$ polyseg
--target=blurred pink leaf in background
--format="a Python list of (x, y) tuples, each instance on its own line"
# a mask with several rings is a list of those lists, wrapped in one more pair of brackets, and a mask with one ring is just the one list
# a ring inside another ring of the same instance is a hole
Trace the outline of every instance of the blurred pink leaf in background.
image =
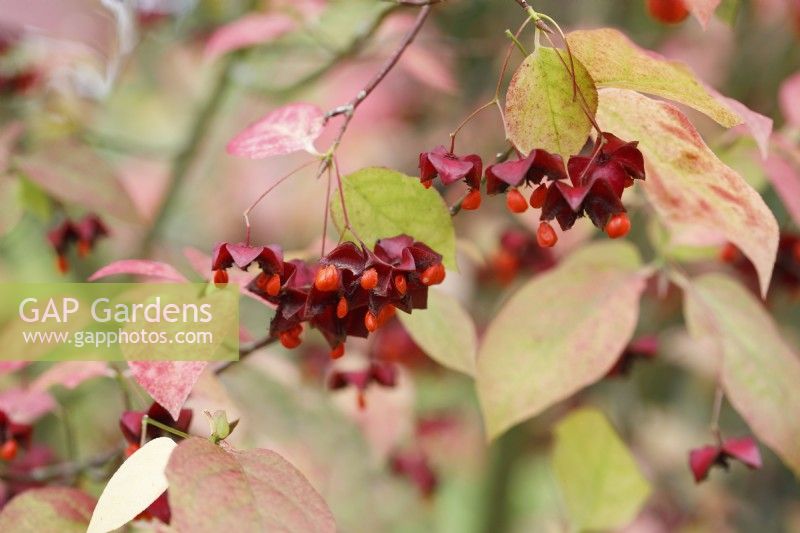
[(324, 114), (322, 110), (315, 105), (303, 103), (295, 103), (274, 110), (258, 121), (249, 126), (232, 140), (227, 147), (227, 152), (232, 155), (254, 159), (259, 159), (271, 156), (288, 154), (293, 152), (305, 150), (311, 153), (315, 153), (314, 141), (322, 132)]
[(129, 366), (133, 376), (140, 385), (150, 394), (152, 398), (164, 407), (174, 419), (178, 418), (180, 410), (190, 393), (195, 383), (207, 365), (206, 361), (161, 361), (139, 362), (130, 361)]
[(294, 29), (296, 24), (292, 18), (282, 14), (269, 13), (265, 14), (252, 14), (243, 17), (219, 28), (210, 36), (205, 48), (204, 55), (207, 60), (214, 60), (223, 55), (239, 49), (269, 42)]
[(781, 111), (788, 124), (794, 126), (800, 126), (800, 71), (785, 80), (780, 89), (779, 94), (779, 102)]
[(127, 274), (161, 279), (174, 282), (188, 282), (187, 278), (170, 265), (165, 263), (147, 260), (122, 260), (114, 262), (98, 270), (88, 278), (89, 282), (111, 276)]

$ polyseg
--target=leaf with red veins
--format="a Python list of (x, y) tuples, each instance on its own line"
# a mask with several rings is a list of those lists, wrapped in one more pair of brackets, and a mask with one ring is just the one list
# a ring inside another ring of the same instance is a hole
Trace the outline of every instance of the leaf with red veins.
[(800, 127), (800, 73), (796, 73), (785, 80), (782, 84), (779, 91), (779, 103), (782, 114), (788, 124), (795, 127)]
[(160, 279), (173, 282), (188, 282), (187, 278), (170, 265), (165, 263), (147, 260), (119, 260), (103, 267), (97, 271), (88, 278), (89, 281), (95, 281), (107, 277), (117, 275), (133, 275)]
[(686, 7), (699, 22), (704, 30), (706, 29), (717, 8), (720, 4), (722, 0), (683, 0)]
[(639, 148), (644, 154), (649, 176), (643, 185), (647, 196), (666, 225), (674, 230), (689, 228), (718, 235), (735, 244), (753, 262), (759, 275), (762, 294), (766, 293), (770, 280), (777, 251), (779, 233), (777, 221), (758, 193), (735, 171), (723, 163), (708, 147), (684, 114), (671, 104), (653, 100), (632, 91), (616, 89), (605, 89), (600, 92), (600, 104), (598, 108), (598, 121), (604, 130), (613, 131), (623, 137), (639, 140)]
[(254, 159), (260, 159), (272, 156), (283, 155), (299, 151), (306, 151), (313, 154), (317, 153), (314, 143), (321, 133), (324, 125), (324, 113), (318, 106), (304, 103), (295, 103), (274, 110), (258, 121), (249, 126), (228, 143), (227, 152), (231, 155)]
[(180, 416), (181, 408), (189, 395), (194, 385), (207, 365), (206, 361), (152, 361), (142, 362), (130, 361), (129, 366), (134, 378), (148, 393), (152, 398), (166, 409), (175, 420)]
[(229, 528), (232, 523), (241, 531), (277, 531), (303, 533), (311, 531), (322, 533), (333, 533), (336, 529), (334, 518), (326, 503), (301, 472), (276, 453), (265, 449), (242, 451), (227, 451), (205, 439), (193, 438), (182, 441), (172, 454), (166, 472), (169, 483), (169, 499), (172, 512), (171, 526), (180, 531), (190, 531), (198, 533), (214, 533)]
[(295, 20), (286, 15), (278, 13), (255, 13), (242, 17), (215, 30), (209, 39), (204, 50), (204, 55), (207, 60), (212, 60), (235, 50), (268, 43), (295, 29), (296, 25)]
[(85, 531), (88, 525), (96, 503), (94, 498), (79, 489), (67, 487), (46, 487), (27, 490), (13, 499), (5, 506), (0, 514), (0, 531), (34, 531), (38, 532), (57, 531), (61, 532), (76, 531)]

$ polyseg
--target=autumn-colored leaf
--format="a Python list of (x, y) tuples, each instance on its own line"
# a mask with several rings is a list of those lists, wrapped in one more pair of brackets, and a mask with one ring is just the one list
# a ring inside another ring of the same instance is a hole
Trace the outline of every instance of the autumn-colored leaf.
[(274, 110), (258, 121), (252, 124), (230, 141), (227, 147), (227, 152), (232, 155), (253, 159), (259, 159), (271, 156), (282, 155), (304, 150), (311, 153), (316, 153), (314, 142), (322, 131), (324, 115), (323, 111), (315, 105), (302, 103), (295, 103)]
[[(368, 244), (373, 245), (378, 239), (406, 234), (424, 243), (442, 255), (445, 266), (449, 269), (455, 269), (455, 235), (450, 213), (437, 190), (424, 188), (419, 180), (387, 168), (365, 168), (343, 178), (343, 190), (350, 223), (356, 234)], [(334, 194), (331, 200), (332, 215), (338, 228), (344, 229), (344, 218), (338, 194)]]
[(105, 266), (97, 271), (89, 277), (89, 281), (95, 281), (102, 278), (117, 275), (133, 275), (160, 279), (173, 282), (188, 282), (187, 278), (170, 265), (165, 263), (147, 260), (119, 260)]
[(787, 79), (782, 84), (779, 91), (779, 102), (781, 111), (788, 124), (796, 127), (800, 126), (800, 71)]
[(21, 423), (32, 423), (44, 415), (54, 410), (57, 405), (54, 398), (47, 392), (28, 387), (28, 388), (15, 387), (6, 390), (0, 393), (0, 411), (5, 412), (13, 421)]
[(236, 50), (270, 42), (290, 31), (296, 27), (296, 22), (289, 16), (278, 13), (253, 13), (242, 17), (215, 30), (207, 42), (204, 52), (205, 57), (211, 61), (223, 55)]
[(595, 82), (598, 88), (613, 88), (626, 89), (655, 95), (682, 103), (704, 113), (725, 127), (732, 127), (743, 122), (742, 118), (724, 102), (720, 102), (714, 95), (710, 94), (689, 69), (682, 63), (670, 61), (655, 53), (641, 49), (620, 32), (609, 28), (576, 31), (568, 34), (568, 41), (574, 55), (582, 62)]
[(70, 533), (85, 533), (95, 502), (93, 498), (81, 490), (68, 487), (47, 487), (28, 490), (15, 497), (5, 506), (0, 514), (0, 531), (19, 533), (42, 533), (47, 532)]
[(109, 163), (94, 152), (91, 148), (64, 141), (48, 143), (47, 147), (25, 155), (13, 158), (13, 163), (26, 177), (53, 196), (67, 203), (79, 205), (89, 210), (97, 211), (128, 222), (140, 222), (140, 216), (131, 198), (119, 179), (115, 170)]
[(800, 225), (800, 150), (777, 134), (774, 138), (774, 148), (772, 152), (764, 163), (765, 174), (786, 208), (795, 223)]
[(337, 530), (334, 519), (325, 502), (298, 470), (275, 452), (263, 449), (244, 451), (226, 451), (206, 440), (193, 438), (183, 441), (173, 453), (167, 468), (167, 475), (173, 526), (180, 531), (204, 532), (215, 533), (233, 527), (240, 531), (329, 532)]
[(720, 235), (726, 240), (733, 243), (749, 257), (758, 271), (762, 294), (767, 291), (778, 247), (778, 226), (774, 216), (758, 193), (736, 172), (721, 162), (709, 148), (682, 112), (669, 103), (656, 101), (632, 91), (613, 89), (600, 90), (600, 105), (598, 109), (598, 121), (603, 129), (623, 138), (638, 141), (648, 169), (648, 175), (644, 185), (647, 196), (666, 225), (676, 230), (687, 227), (714, 235)]
[(124, 461), (109, 480), (98, 500), (86, 533), (106, 533), (120, 528), (135, 518), (160, 496), (168, 488), (165, 470), (171, 455), (177, 446), (171, 438), (161, 437), (149, 441)]
[(69, 389), (74, 389), (85, 381), (97, 377), (110, 377), (114, 374), (106, 361), (62, 361), (54, 364), (35, 379), (31, 384), (32, 389), (43, 391), (56, 385), (61, 385)]
[(397, 316), (415, 342), (433, 359), (444, 366), (470, 375), (474, 374), (477, 345), (477, 334), (472, 319), (455, 298), (441, 291), (433, 289), (428, 294), (427, 309), (416, 310), (411, 314), (401, 313)]
[(627, 524), (633, 520), (651, 492), (651, 487), (640, 471), (633, 456), (602, 413), (594, 409), (587, 408), (572, 412), (555, 427), (555, 442), (553, 452), (553, 468), (567, 508), (569, 518), (575, 530), (615, 530)]
[(134, 379), (150, 394), (152, 398), (164, 407), (174, 419), (178, 418), (180, 410), (198, 378), (208, 364), (204, 361), (130, 361), (129, 365)]
[(508, 87), (505, 112), (507, 135), (510, 141), (522, 152), (526, 154), (537, 147), (561, 155), (566, 161), (570, 155), (578, 152), (586, 142), (597, 106), (597, 92), (594, 82), (579, 58), (573, 58), (578, 94), (573, 92), (573, 80), (562, 61), (569, 62), (565, 51), (540, 46), (536, 51), (526, 58), (516, 71)]
[(487, 330), (479, 350), (476, 377), (477, 388), (488, 436), (494, 438), (511, 426), (533, 416), (603, 377), (614, 364), (632, 336), (638, 318), (639, 300), (644, 284), (639, 255), (631, 245), (624, 243), (609, 242), (586, 246), (570, 256), (558, 267), (525, 284), (495, 316)]
[(800, 475), (800, 417), (794, 415), (800, 412), (800, 397), (797, 393), (797, 385), (800, 381), (800, 356), (781, 336), (775, 323), (763, 306), (742, 286), (729, 277), (719, 274), (710, 274), (692, 280), (685, 288), (685, 316), (692, 336), (713, 340), (721, 355), (720, 378), (727, 398), (752, 429), (758, 438), (772, 449), (796, 475)]

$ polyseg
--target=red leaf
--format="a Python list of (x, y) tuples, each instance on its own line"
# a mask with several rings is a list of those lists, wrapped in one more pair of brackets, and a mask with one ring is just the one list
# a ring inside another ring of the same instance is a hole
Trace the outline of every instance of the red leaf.
[(259, 159), (271, 156), (288, 154), (294, 152), (304, 150), (312, 153), (316, 153), (313, 142), (322, 132), (324, 113), (320, 108), (312, 104), (294, 103), (274, 110), (258, 121), (252, 124), (228, 143), (227, 152), (232, 155), (254, 159)]
[(95, 281), (102, 278), (115, 275), (128, 274), (162, 279), (167, 281), (178, 282), (188, 282), (187, 278), (169, 264), (154, 261), (144, 260), (121, 260), (112, 263), (100, 269), (89, 277), (89, 281)]
[(781, 111), (788, 124), (795, 126), (800, 126), (800, 71), (784, 81), (780, 88), (779, 95), (779, 102)]
[(0, 515), (0, 531), (42, 531), (82, 531), (87, 527), (96, 501), (83, 491), (75, 488), (61, 487), (47, 487), (28, 490), (14, 498), (7, 504)]
[(212, 60), (232, 51), (260, 44), (264, 44), (274, 40), (295, 28), (296, 24), (294, 20), (287, 15), (271, 13), (269, 14), (250, 14), (221, 27), (214, 32), (207, 43), (204, 53), (206, 59)]
[(151, 397), (165, 408), (175, 420), (179, 418), (181, 408), (189, 395), (194, 385), (207, 365), (206, 361), (156, 361), (140, 362), (130, 361), (129, 366), (133, 376), (138, 383), (149, 393)]

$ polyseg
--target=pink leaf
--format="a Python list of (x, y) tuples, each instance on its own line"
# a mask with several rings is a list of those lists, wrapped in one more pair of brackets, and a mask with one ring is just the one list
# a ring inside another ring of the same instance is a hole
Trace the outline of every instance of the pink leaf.
[(55, 385), (62, 385), (69, 389), (73, 389), (85, 381), (97, 377), (113, 375), (107, 363), (100, 361), (64, 361), (53, 365), (47, 370), (37, 377), (35, 381), (31, 384), (31, 388), (40, 391), (44, 391)]
[(704, 30), (706, 29), (709, 22), (718, 6), (721, 2), (721, 0), (684, 0), (685, 5), (700, 23)]
[(170, 265), (165, 263), (147, 260), (121, 260), (112, 263), (100, 269), (89, 277), (89, 281), (94, 281), (109, 276), (126, 274), (163, 279), (163, 280), (175, 282), (188, 282), (187, 278)]
[(779, 95), (779, 102), (781, 111), (788, 124), (795, 126), (800, 126), (800, 71), (784, 81), (780, 88)]
[(0, 375), (10, 373), (25, 367), (31, 363), (28, 361), (0, 361)]
[(782, 138), (775, 136), (775, 145), (781, 148), (780, 152), (770, 154), (764, 164), (764, 169), (767, 177), (788, 211), (795, 223), (800, 224), (800, 152), (790, 144), (785, 142)]
[(313, 153), (317, 153), (313, 143), (322, 131), (324, 114), (320, 108), (312, 104), (296, 103), (279, 108), (271, 112), (260, 120), (252, 124), (228, 143), (227, 150), (229, 154), (252, 159), (259, 159), (271, 156), (288, 154), (294, 152), (303, 150)]
[(255, 45), (267, 43), (294, 29), (296, 25), (294, 20), (286, 15), (278, 14), (250, 14), (217, 29), (209, 39), (204, 52), (206, 59), (212, 60), (232, 51)]
[(711, 87), (706, 85), (706, 90), (719, 101), (728, 107), (738, 115), (743, 121), (742, 126), (747, 129), (756, 141), (763, 159), (767, 157), (769, 148), (769, 142), (773, 127), (773, 121), (772, 119), (754, 111), (735, 99), (724, 96)]
[(129, 366), (133, 376), (138, 383), (149, 393), (151, 397), (165, 408), (175, 420), (179, 418), (180, 410), (190, 393), (195, 383), (207, 365), (206, 361), (158, 361), (138, 362), (130, 361)]
[(184, 441), (173, 451), (166, 473), (169, 484), (169, 496), (172, 513), (171, 525), (177, 530), (199, 533), (220, 531), (234, 524), (240, 531), (335, 532), (336, 525), (331, 512), (325, 502), (300, 471), (275, 452), (263, 449), (229, 452), (205, 439), (193, 438)]
[(14, 422), (30, 424), (56, 407), (55, 401), (49, 393), (33, 389), (13, 388), (0, 393), (0, 410), (4, 411)]

